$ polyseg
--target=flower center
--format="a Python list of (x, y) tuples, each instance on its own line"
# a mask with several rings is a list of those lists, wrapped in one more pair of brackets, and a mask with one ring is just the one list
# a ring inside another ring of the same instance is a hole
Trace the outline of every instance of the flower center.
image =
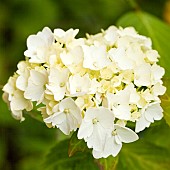
[(93, 124), (97, 124), (99, 122), (95, 117), (92, 121)]
[(70, 110), (68, 109), (64, 109), (64, 113), (66, 114), (70, 113)]
[(80, 92), (81, 90), (82, 89), (78, 88), (77, 87), (76, 92)]
[(112, 132), (112, 136), (118, 135), (117, 134), (116, 130), (113, 130)]
[(60, 87), (64, 87), (65, 85), (65, 83), (63, 81), (61, 84), (60, 82)]

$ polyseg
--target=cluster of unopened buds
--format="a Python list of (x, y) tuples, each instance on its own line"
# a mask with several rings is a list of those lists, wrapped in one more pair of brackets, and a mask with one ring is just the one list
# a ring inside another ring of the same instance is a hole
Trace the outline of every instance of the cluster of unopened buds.
[[(53, 33), (49, 28), (46, 27), (35, 35), (30, 35), (27, 40), (27, 49), (24, 53), (27, 59), (18, 63), (18, 69), (14, 75), (10, 77), (7, 83), (3, 88), (4, 93), (3, 98), (8, 104), (14, 118), (24, 121), (23, 110), (31, 111), (35, 105), (41, 113), (44, 121), (48, 127), (58, 127), (64, 134), (68, 135), (73, 131), (78, 131), (77, 135), (78, 139), (84, 139), (88, 147), (92, 149), (92, 153), (95, 158), (107, 157), (111, 155), (115, 157), (121, 149), (123, 143), (128, 143), (136, 141), (139, 138), (137, 133), (143, 130), (156, 120), (160, 120), (163, 116), (163, 111), (160, 105), (161, 102), (159, 96), (164, 94), (166, 89), (163, 85), (162, 78), (165, 72), (164, 69), (157, 64), (159, 57), (158, 51), (152, 49), (152, 43), (150, 39), (137, 33), (133, 27), (121, 28), (111, 26), (106, 30), (102, 30), (100, 34), (92, 35), (87, 34), (86, 38), (75, 38), (79, 29), (63, 31), (62, 29), (55, 29)], [(134, 123), (134, 129), (129, 128), (128, 123), (130, 122)]]

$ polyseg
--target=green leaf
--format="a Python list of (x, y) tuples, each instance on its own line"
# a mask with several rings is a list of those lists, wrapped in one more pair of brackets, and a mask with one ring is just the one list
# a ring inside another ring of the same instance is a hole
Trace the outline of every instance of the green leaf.
[(166, 122), (170, 127), (170, 78), (164, 78), (166, 79), (162, 79), (164, 80), (164, 84), (167, 88), (165, 95), (161, 96), (161, 98), (162, 104), (161, 104), (163, 108), (164, 112), (162, 113), (164, 113), (164, 117), (166, 121)]
[(96, 160), (96, 162), (100, 170), (115, 170), (118, 168), (116, 168), (118, 161), (118, 156), (116, 157), (110, 156), (107, 158), (103, 158)]
[(88, 150), (87, 145), (84, 140), (79, 140), (77, 137), (77, 132), (74, 132), (69, 142), (69, 146), (68, 153), (69, 157), (73, 156), (76, 152), (82, 152), (89, 151), (89, 148)]
[(169, 53), (170, 45), (169, 41), (170, 39), (170, 27), (163, 22), (157, 18), (145, 12), (139, 11), (135, 11), (137, 12), (131, 12), (126, 14), (118, 20), (117, 25), (125, 27), (130, 26), (131, 26), (135, 27), (137, 31), (141, 34), (145, 35), (151, 38), (152, 39), (154, 48), (158, 51), (161, 57), (160, 60), (160, 65), (164, 67), (166, 70), (166, 76), (170, 76), (170, 66), (169, 68), (170, 62), (170, 51)]
[(46, 157), (45, 164), (44, 162), (43, 168), (49, 170), (88, 170), (86, 169), (92, 170), (96, 170), (98, 169), (96, 163), (95, 165), (94, 160), (91, 154), (87, 153), (79, 152), (75, 154), (71, 157), (68, 156), (68, 150), (69, 140), (65, 140), (55, 144), (57, 145), (53, 147), (50, 152)]
[(166, 124), (164, 119), (163, 118), (160, 122), (159, 120), (160, 124), (161, 125), (153, 127), (148, 129), (139, 135), (141, 135), (141, 138), (145, 138), (145, 142), (146, 141), (160, 147), (165, 148), (170, 151), (170, 138), (168, 138), (166, 137), (170, 135), (170, 129), (167, 124)]
[(167, 170), (169, 169), (170, 157), (170, 139), (166, 137), (168, 136), (166, 135), (170, 135), (170, 129), (163, 121), (162, 125), (155, 127), (150, 128), (150, 129), (145, 131), (140, 134), (140, 139), (136, 142), (129, 144), (124, 144), (120, 154), (119, 156), (119, 160), (118, 164), (116, 168), (117, 170), (121, 169), (122, 170), (150, 170), (148, 169), (157, 170)]

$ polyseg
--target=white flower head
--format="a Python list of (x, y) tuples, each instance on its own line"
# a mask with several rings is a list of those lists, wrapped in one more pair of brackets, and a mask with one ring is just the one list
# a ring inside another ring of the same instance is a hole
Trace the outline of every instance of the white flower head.
[[(48, 127), (58, 127), (64, 134), (68, 135), (72, 131), (78, 130), (78, 139), (84, 139), (87, 144), (88, 148), (92, 148), (92, 153), (95, 158), (105, 158), (111, 155), (116, 156), (122, 148), (122, 143), (129, 143), (139, 139), (136, 133), (143, 130), (156, 120), (160, 120), (163, 116), (163, 110), (160, 105), (161, 101), (159, 96), (164, 94), (167, 88), (163, 86), (162, 78), (166, 71), (157, 64), (160, 56), (157, 51), (152, 49), (152, 44), (151, 39), (139, 34), (133, 27), (121, 28), (111, 26), (106, 30), (101, 30), (101, 32), (94, 35), (87, 34), (87, 38), (76, 38), (79, 29), (70, 29), (66, 31), (59, 29), (55, 29), (53, 33), (50, 29), (46, 27), (35, 35), (30, 35), (27, 40), (27, 45), (28, 49), (24, 52), (26, 59), (18, 64), (18, 69), (12, 78), (11, 76), (8, 82), (3, 89), (4, 93), (3, 98), (8, 105), (14, 118), (24, 121), (23, 110), (30, 111), (33, 107), (33, 102), (41, 107), (37, 108), (41, 113), (44, 121)], [(136, 123), (135, 132), (134, 132), (126, 126), (130, 122)]]
[(44, 119), (44, 122), (47, 123), (52, 123), (52, 126), (55, 126), (59, 128), (64, 134), (69, 135), (71, 131), (75, 130), (80, 126), (82, 119), (81, 112), (79, 108), (75, 103), (73, 99), (69, 98), (64, 98), (60, 103), (56, 105), (53, 109), (54, 114), (50, 116), (49, 117)]

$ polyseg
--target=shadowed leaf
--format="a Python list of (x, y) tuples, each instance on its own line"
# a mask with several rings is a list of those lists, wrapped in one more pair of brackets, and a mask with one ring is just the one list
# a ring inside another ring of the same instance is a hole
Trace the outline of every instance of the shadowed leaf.
[(69, 157), (73, 156), (76, 152), (82, 152), (89, 151), (89, 149), (88, 149), (86, 144), (84, 140), (80, 140), (77, 138), (77, 134), (78, 133), (74, 132), (69, 142), (69, 146), (68, 153)]

